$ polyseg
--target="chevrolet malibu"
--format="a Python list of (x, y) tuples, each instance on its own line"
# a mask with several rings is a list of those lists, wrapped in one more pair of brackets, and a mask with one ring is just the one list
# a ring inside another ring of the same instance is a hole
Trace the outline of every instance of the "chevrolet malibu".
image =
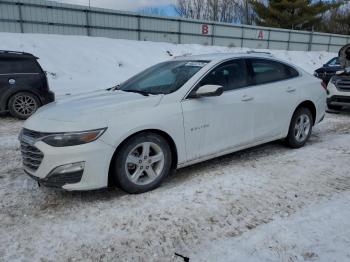
[(155, 65), (136, 75), (120, 85), (108, 90), (63, 99), (45, 106), (26, 121), (20, 135), (22, 157), (25, 172), (42, 185), (72, 190), (89, 190), (115, 185), (129, 193), (142, 193), (156, 188), (173, 169), (180, 168), (239, 150), (276, 140), (284, 139), (291, 148), (301, 148), (309, 139), (313, 126), (322, 120), (325, 114), (326, 100), (326, 93), (318, 80), (298, 67), (279, 60), (268, 54), (248, 53), (238, 53), (180, 57)]

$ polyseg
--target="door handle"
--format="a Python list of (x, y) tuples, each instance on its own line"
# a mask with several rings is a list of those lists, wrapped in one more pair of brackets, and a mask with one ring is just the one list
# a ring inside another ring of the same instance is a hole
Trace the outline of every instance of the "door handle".
[(253, 97), (247, 95), (243, 95), (243, 98), (242, 96), (241, 101), (250, 101), (254, 99)]
[(295, 92), (296, 90), (296, 88), (292, 87), (288, 87), (286, 91), (289, 93)]

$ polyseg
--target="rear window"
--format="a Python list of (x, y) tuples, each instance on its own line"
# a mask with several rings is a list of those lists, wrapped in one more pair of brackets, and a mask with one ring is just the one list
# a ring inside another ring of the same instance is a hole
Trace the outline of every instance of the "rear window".
[(0, 74), (24, 73), (40, 73), (41, 69), (36, 60), (32, 59), (18, 59), (8, 58), (6, 59), (0, 59)]

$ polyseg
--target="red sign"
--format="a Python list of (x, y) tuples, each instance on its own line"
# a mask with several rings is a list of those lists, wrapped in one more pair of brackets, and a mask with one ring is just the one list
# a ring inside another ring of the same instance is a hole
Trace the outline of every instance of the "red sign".
[(208, 35), (209, 33), (209, 25), (207, 24), (203, 24), (202, 27), (202, 34), (204, 35)]
[(256, 38), (260, 39), (264, 39), (264, 35), (263, 34), (264, 32), (263, 31), (259, 31), (258, 33), (258, 37)]

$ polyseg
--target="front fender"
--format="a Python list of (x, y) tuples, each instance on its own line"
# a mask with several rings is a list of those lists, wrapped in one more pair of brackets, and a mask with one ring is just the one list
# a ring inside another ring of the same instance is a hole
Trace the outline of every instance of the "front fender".
[(173, 104), (160, 107), (158, 106), (154, 108), (145, 110), (144, 112), (133, 113), (128, 116), (119, 117), (118, 121), (110, 121), (106, 133), (100, 138), (106, 143), (116, 148), (129, 137), (139, 132), (149, 130), (156, 130), (167, 134), (174, 142), (177, 149), (178, 163), (186, 162), (186, 154), (182, 111), (179, 103), (175, 103)]

